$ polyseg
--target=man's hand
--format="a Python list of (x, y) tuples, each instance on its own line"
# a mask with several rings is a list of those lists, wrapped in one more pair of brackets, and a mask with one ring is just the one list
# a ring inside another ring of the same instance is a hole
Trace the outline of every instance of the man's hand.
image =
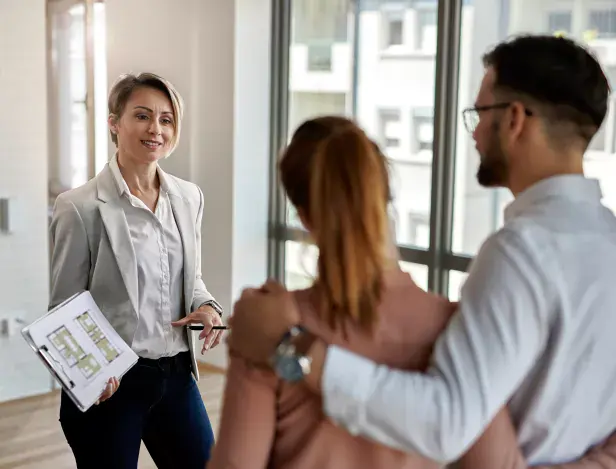
[(202, 353), (218, 345), (222, 338), (223, 330), (213, 330), (212, 326), (221, 326), (223, 325), (221, 317), (215, 309), (209, 305), (204, 305), (199, 308), (180, 320), (171, 323), (172, 326), (176, 327), (187, 326), (190, 324), (200, 324), (204, 326), (204, 330), (200, 333), (199, 338), (201, 340), (205, 339), (203, 344)]
[(269, 365), (269, 359), (284, 334), (294, 325), (300, 323), (300, 315), (292, 294), (276, 281), (270, 280), (259, 289), (245, 289), (234, 307), (233, 315), (230, 320), (231, 333), (228, 340), (230, 351), (239, 355), (256, 365)]

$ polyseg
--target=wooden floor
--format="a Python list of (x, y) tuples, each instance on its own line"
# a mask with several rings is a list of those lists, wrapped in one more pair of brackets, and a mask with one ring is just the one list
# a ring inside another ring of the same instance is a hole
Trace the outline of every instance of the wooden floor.
[[(63, 434), (58, 420), (59, 400), (59, 393), (55, 392), (51, 394), (0, 404), (0, 469), (72, 469), (76, 467), (72, 454)], [(215, 434), (217, 433), (224, 382), (224, 376), (220, 371), (202, 369), (199, 385)], [(156, 469), (143, 444), (138, 469)]]

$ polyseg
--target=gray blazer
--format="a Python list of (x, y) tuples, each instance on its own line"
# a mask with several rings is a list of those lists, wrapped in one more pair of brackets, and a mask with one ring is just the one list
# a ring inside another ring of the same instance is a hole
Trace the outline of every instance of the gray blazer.
[[(80, 291), (89, 290), (102, 312), (127, 344), (131, 345), (138, 323), (138, 284), (136, 259), (125, 214), (120, 204), (120, 195), (108, 164), (96, 177), (80, 187), (61, 194), (56, 200), (50, 230), (52, 246), (50, 309)], [(165, 174), (170, 186), (169, 195), (171, 206), (182, 238), (184, 254), (184, 313), (188, 314), (206, 302), (215, 300), (205, 287), (201, 272), (201, 225), (203, 210), (203, 194), (196, 184)], [(196, 358), (196, 339), (193, 333), (187, 330), (194, 377), (198, 380), (199, 376)]]

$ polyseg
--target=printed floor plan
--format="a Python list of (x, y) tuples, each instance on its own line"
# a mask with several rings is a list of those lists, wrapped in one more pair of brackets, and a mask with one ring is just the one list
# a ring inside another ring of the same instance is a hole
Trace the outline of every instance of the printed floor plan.
[[(82, 373), (87, 380), (93, 378), (102, 367), (96, 358), (92, 353), (86, 353), (83, 347), (91, 349), (93, 347), (82, 346), (71, 332), (64, 325), (47, 336), (50, 341), (70, 367), (77, 367)], [(75, 321), (86, 334), (98, 349), (108, 364), (114, 361), (120, 354), (119, 350), (113, 345), (92, 317), (88, 311), (87, 311), (75, 318)]]
[(119, 356), (119, 352), (104, 334), (103, 332), (92, 318), (89, 312), (85, 312), (76, 318), (76, 321), (80, 324), (83, 329), (89, 336), (106, 359), (109, 364)]
[(101, 368), (101, 366), (92, 354), (86, 354), (74, 337), (66, 327), (62, 326), (48, 336), (50, 341), (58, 351), (70, 367), (76, 366), (83, 374), (88, 379), (92, 378)]

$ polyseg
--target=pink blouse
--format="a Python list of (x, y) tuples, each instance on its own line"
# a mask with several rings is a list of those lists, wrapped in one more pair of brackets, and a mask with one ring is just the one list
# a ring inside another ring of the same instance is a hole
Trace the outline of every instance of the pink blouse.
[[(219, 434), (208, 469), (373, 469), (377, 468), (398, 469), (436, 469), (440, 465), (418, 454), (404, 453), (350, 434), (327, 419), (323, 412), (321, 399), (302, 383), (290, 384), (279, 380), (273, 372), (255, 368), (240, 358), (231, 357), (226, 386)], [(453, 313), (455, 305), (445, 299), (424, 291), (418, 287), (407, 273), (395, 269), (387, 274), (379, 312), (379, 321), (371, 336), (349, 322), (346, 341), (340, 332), (331, 329), (318, 315), (314, 288), (294, 292), (305, 327), (329, 344), (340, 345), (354, 352), (391, 367), (410, 370), (422, 370), (427, 367), (435, 341)], [(527, 467), (517, 446), (516, 436), (507, 411), (502, 410), (484, 434), (456, 467), (467, 469), (517, 469)], [(578, 468), (600, 469), (598, 464)]]

